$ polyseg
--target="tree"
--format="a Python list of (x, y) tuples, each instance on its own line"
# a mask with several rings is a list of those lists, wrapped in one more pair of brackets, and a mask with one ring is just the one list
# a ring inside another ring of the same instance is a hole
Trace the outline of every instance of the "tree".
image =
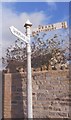
[[(52, 69), (57, 69), (57, 64), (65, 64), (67, 60), (65, 53), (67, 49), (68, 48), (65, 48), (62, 46), (65, 40), (66, 39), (61, 37), (63, 36), (57, 34), (53, 34), (55, 35), (51, 38), (47, 39), (47, 34), (44, 33), (40, 34), (42, 35), (38, 34), (34, 37), (34, 41), (31, 44), (31, 54), (32, 64), (32, 68), (37, 69), (35, 68), (40, 68), (41, 70), (44, 69), (49, 69), (49, 65), (51, 65)], [(9, 66), (10, 63), (14, 64), (15, 67), (21, 67), (23, 66), (25, 70), (26, 66), (26, 46), (23, 46), (22, 48), (23, 42), (20, 43), (20, 45), (18, 45), (18, 40), (16, 40), (15, 43), (16, 44), (12, 47), (13, 46), (9, 47), (8, 48), (6, 52), (6, 60), (8, 64), (7, 66)], [(46, 35), (46, 39), (44, 41), (44, 39)], [(4, 62), (4, 57), (3, 60)]]

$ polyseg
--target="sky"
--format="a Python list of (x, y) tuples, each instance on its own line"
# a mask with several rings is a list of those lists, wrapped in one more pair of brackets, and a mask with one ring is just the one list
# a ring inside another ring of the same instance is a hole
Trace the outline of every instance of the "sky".
[(0, 54), (0, 58), (5, 55), (5, 52), (8, 47), (8, 46), (13, 45), (15, 40), (17, 39), (11, 32), (9, 28), (13, 25), (14, 26), (18, 29), (25, 34), (25, 30), (24, 25), (27, 19), (29, 19), (32, 23), (32, 29), (33, 29), (39, 25), (44, 25), (51, 24), (59, 22), (66, 21), (68, 22), (69, 20), (69, 4), (68, 0), (65, 2), (55, 2), (55, 0), (50, 0), (50, 2), (47, 1), (49, 0), (47, 0), (43, 2), (42, 1), (44, 0), (41, 0), (41, 2), (21, 2), (16, 0), (12, 0), (12, 3), (11, 0), (2, 0), (2, 2), (0, 4), (0, 14), (1, 12), (0, 16), (1, 20), (0, 18), (0, 23), (3, 23), (0, 26), (0, 31), (3, 31), (2, 32), (2, 34), (0, 33), (1, 34), (0, 37), (3, 39), (0, 39), (0, 47), (1, 45), (2, 47), (2, 49), (0, 48), (2, 51), (2, 54)]

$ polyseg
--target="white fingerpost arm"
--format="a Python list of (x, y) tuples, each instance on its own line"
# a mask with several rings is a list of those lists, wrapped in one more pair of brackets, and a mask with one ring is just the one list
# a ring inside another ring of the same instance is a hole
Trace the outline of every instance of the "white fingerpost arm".
[(32, 36), (34, 36), (38, 33), (44, 31), (48, 31), (60, 29), (65, 28), (67, 28), (67, 22), (65, 21), (66, 22), (61, 22), (57, 23), (44, 26), (39, 26), (39, 27), (34, 29), (32, 32)]
[(29, 20), (28, 19), (24, 26), (26, 29), (26, 35), (29, 39), (29, 42), (27, 44), (27, 108), (28, 118), (33, 118), (32, 107), (32, 81), (31, 68), (31, 50), (30, 37), (30, 33), (31, 35), (30, 31), (31, 33), (30, 28), (32, 26), (32, 22), (31, 24)]
[(11, 26), (10, 29), (13, 35), (14, 35), (26, 43), (28, 43), (28, 37), (26, 36), (16, 28), (13, 26)]

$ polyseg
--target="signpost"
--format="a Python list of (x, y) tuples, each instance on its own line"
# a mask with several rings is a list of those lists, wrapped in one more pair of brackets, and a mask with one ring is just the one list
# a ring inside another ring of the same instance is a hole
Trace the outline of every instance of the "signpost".
[(29, 39), (29, 42), (27, 44), (27, 107), (28, 113), (27, 111), (28, 114), (28, 118), (30, 118), (28, 119), (33, 118), (32, 104), (32, 81), (31, 68), (31, 51), (30, 38), (30, 33), (31, 35), (30, 27), (32, 26), (32, 22), (31, 24), (29, 20), (28, 19), (24, 26), (26, 29), (26, 35)]
[(28, 118), (33, 118), (32, 105), (32, 81), (31, 68), (31, 51), (30, 38), (30, 27), (32, 26), (32, 22), (31, 24), (29, 20), (28, 19), (24, 26), (25, 28), (26, 26), (26, 36), (14, 27), (12, 25), (10, 28), (11, 32), (17, 37), (24, 41), (26, 43), (27, 47), (27, 110)]
[[(26, 43), (27, 47), (27, 108), (28, 118), (33, 118), (32, 105), (32, 82), (31, 67), (31, 52), (30, 37), (30, 27), (32, 26), (32, 22), (31, 24), (29, 20), (25, 23), (24, 27), (26, 28), (26, 36), (21, 32), (18, 30), (13, 26), (10, 27), (11, 32), (17, 37), (24, 41)], [(33, 29), (32, 36), (34, 36), (39, 32), (45, 31), (49, 31), (63, 28), (67, 28), (67, 22), (59, 22), (61, 23), (57, 23), (49, 25), (44, 26), (40, 26), (34, 30)]]

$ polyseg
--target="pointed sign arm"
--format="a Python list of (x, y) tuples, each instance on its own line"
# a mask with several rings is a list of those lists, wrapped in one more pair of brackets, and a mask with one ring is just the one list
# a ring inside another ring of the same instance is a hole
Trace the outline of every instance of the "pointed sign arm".
[(65, 21), (66, 22), (61, 22), (57, 23), (44, 26), (39, 26), (32, 31), (32, 36), (34, 36), (38, 33), (44, 31), (48, 31), (55, 30), (63, 28), (67, 28), (67, 22)]
[(29, 38), (26, 36), (21, 32), (13, 26), (11, 26), (10, 29), (12, 33), (13, 34), (17, 37), (22, 40), (26, 43), (29, 43)]

